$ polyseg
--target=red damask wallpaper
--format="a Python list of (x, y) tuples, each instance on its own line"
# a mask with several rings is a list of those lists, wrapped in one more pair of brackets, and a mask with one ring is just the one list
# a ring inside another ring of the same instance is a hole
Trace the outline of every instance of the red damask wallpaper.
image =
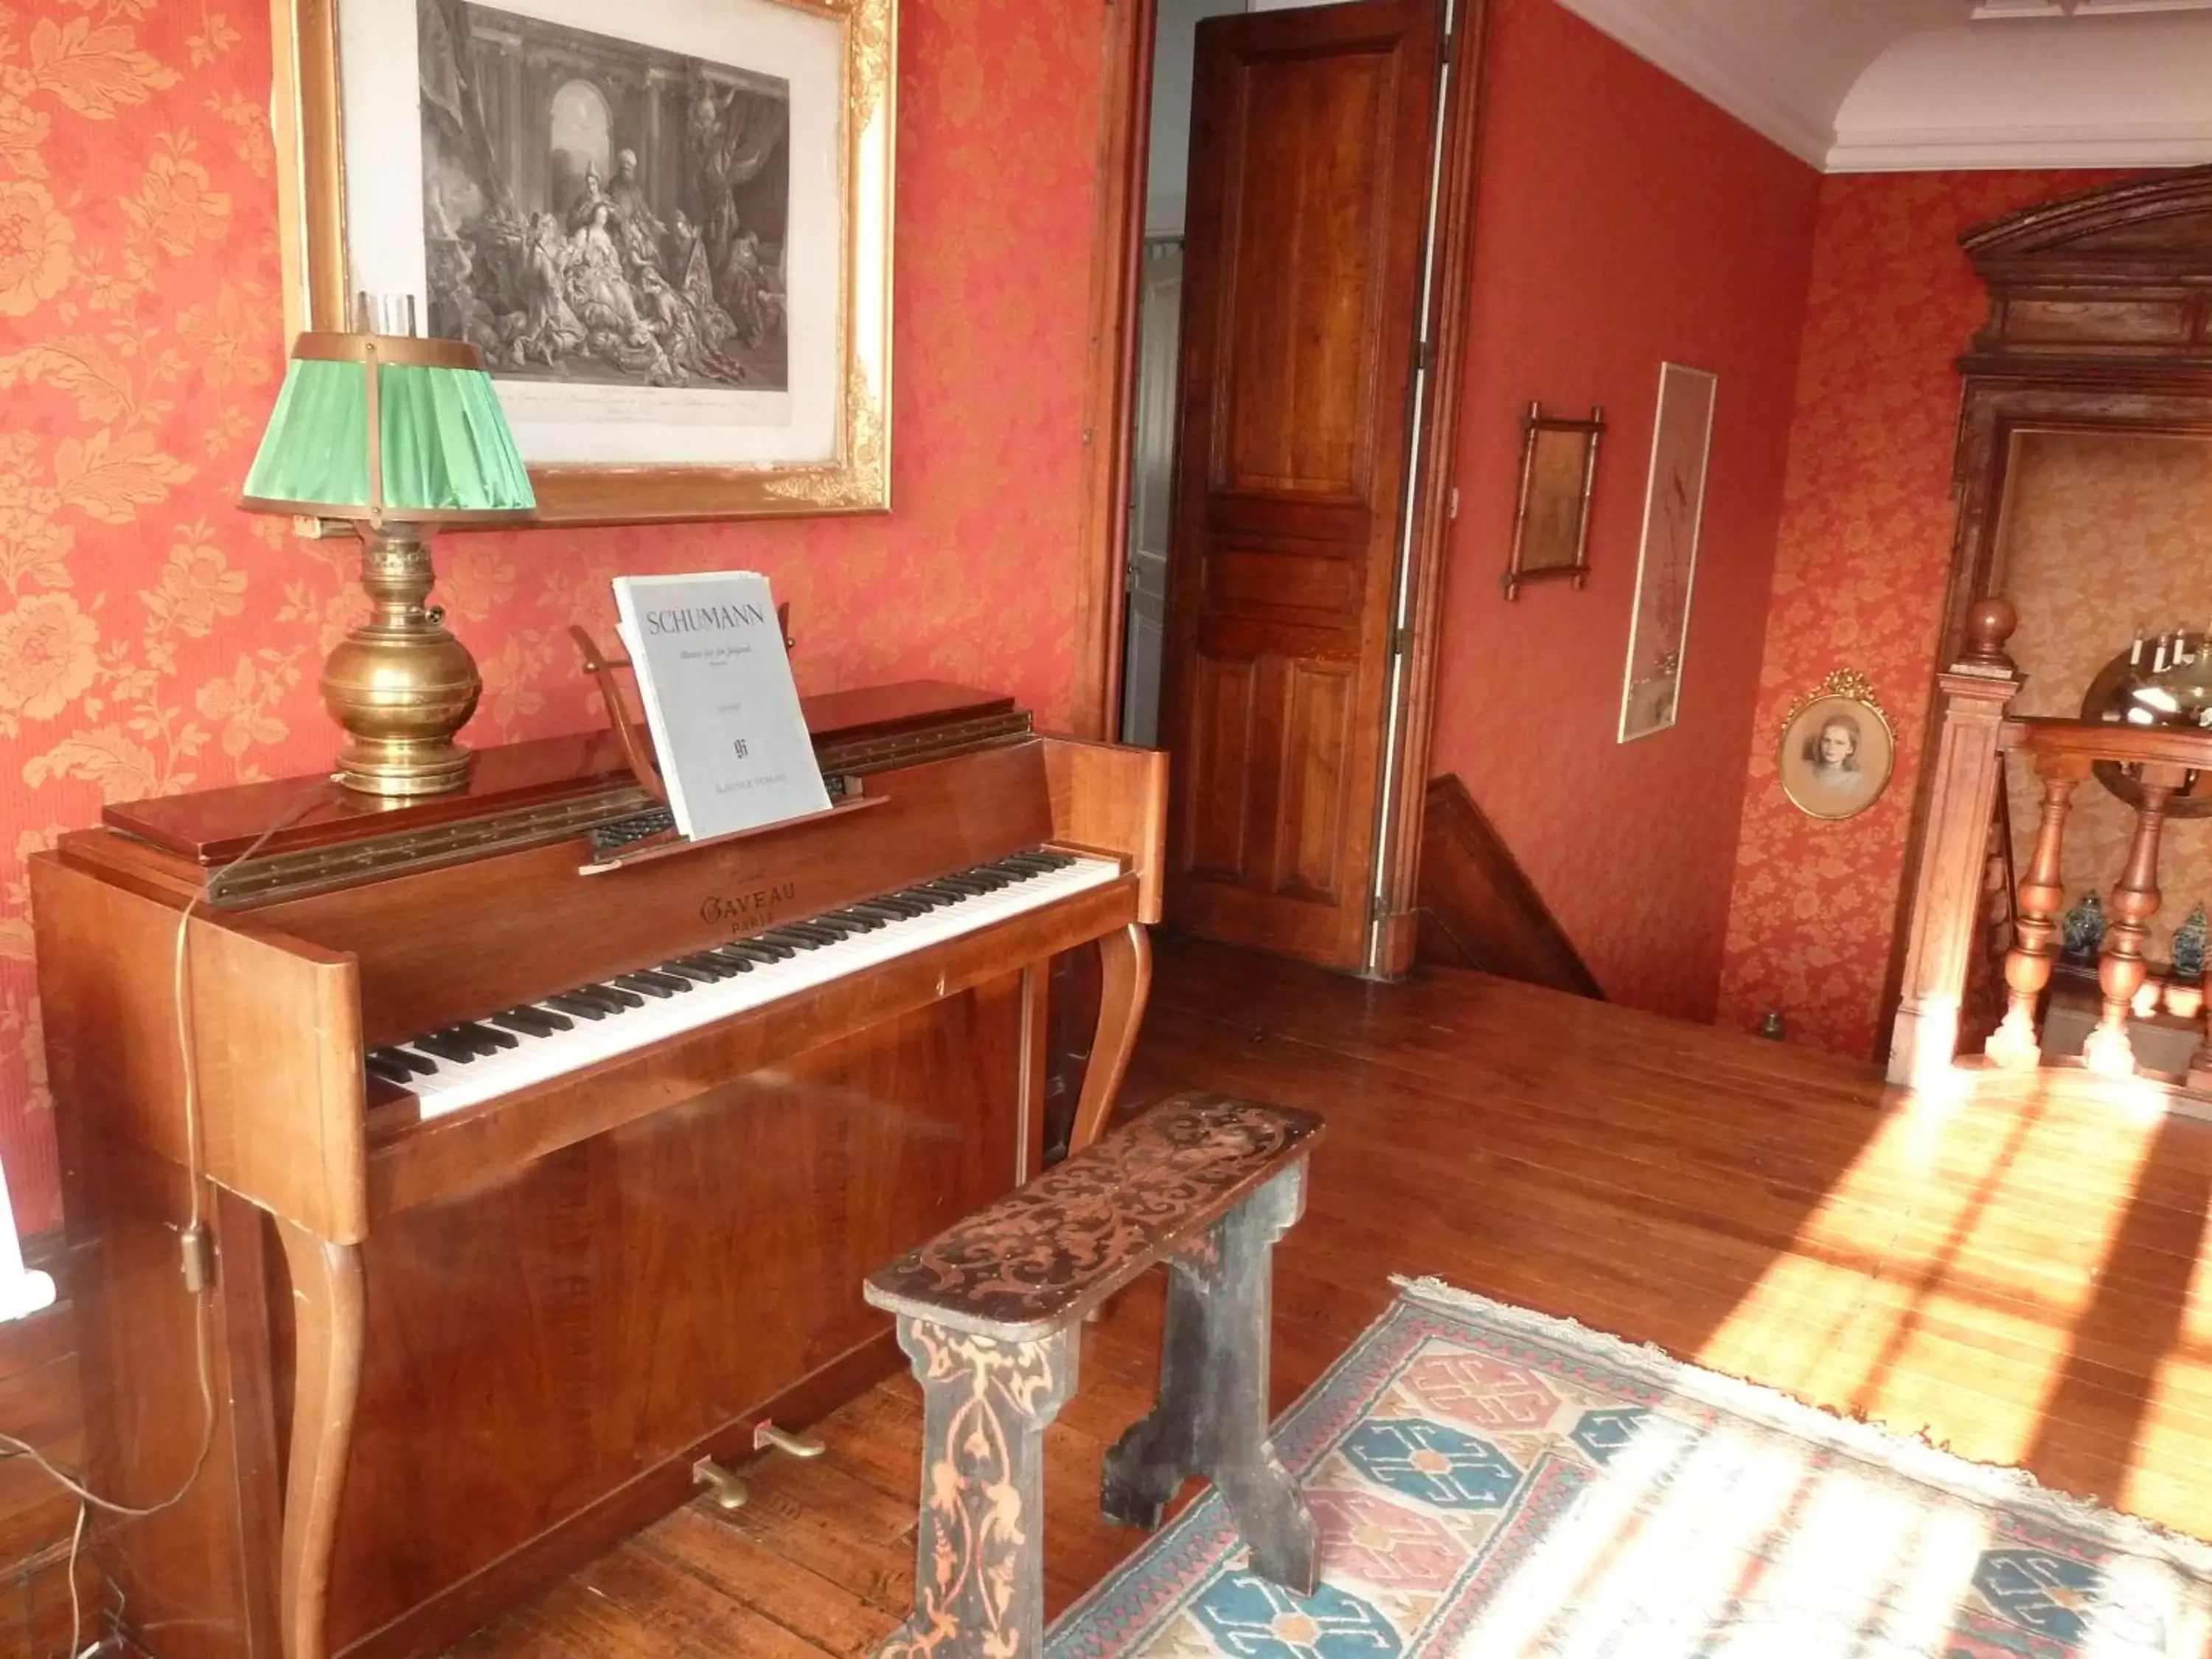
[[(1636, 1006), (1702, 1020), (1713, 1012), (1783, 478), (1819, 182), (1814, 172), (1549, 0), (1503, 0), (1495, 11), (1469, 345), (1432, 772), (1461, 775), (1612, 997)], [(1624, 746), (1616, 740), (1661, 365), (1671, 360), (1719, 376), (1706, 511), (1687, 638), (1680, 724)], [(1558, 414), (1606, 409), (1586, 590), (1535, 584), (1510, 604), (1500, 592), (1516, 515), (1523, 410), (1535, 398)]]
[[(1844, 1053), (1870, 1053), (1876, 1037), (1955, 521), (1949, 485), (1960, 388), (1953, 362), (1986, 316), (1985, 292), (1956, 245), (1960, 233), (2014, 209), (2094, 185), (2104, 174), (1979, 173), (1828, 177), (1822, 185), (1809, 313), (1800, 363), (1789, 471), (1722, 980), (1721, 1018), (1752, 1025), (1770, 1008), (1784, 1012), (1793, 1039)], [(1790, 702), (1840, 666), (1870, 675), (1900, 738), (1896, 777), (1874, 809), (1842, 824), (1815, 822), (1792, 808), (1776, 784), (1774, 744)]]
[[(21, 860), (111, 800), (315, 769), (334, 746), (314, 690), (321, 655), (356, 614), (350, 544), (293, 541), (285, 525), (232, 508), (282, 369), (266, 6), (259, 0), (37, 0), (0, 14), (0, 1147), (27, 1231), (58, 1218)], [(483, 535), (443, 543), (440, 596), (483, 665), (488, 692), (466, 739), (481, 744), (573, 729), (592, 719), (562, 632), (573, 617), (609, 619), (608, 578), (617, 571), (736, 567), (763, 569), (793, 609), (799, 678), (808, 690), (928, 674), (1012, 690), (1052, 721), (1067, 710), (1101, 37), (1097, 0), (903, 0), (900, 64), (895, 340), (894, 514), (888, 519)]]

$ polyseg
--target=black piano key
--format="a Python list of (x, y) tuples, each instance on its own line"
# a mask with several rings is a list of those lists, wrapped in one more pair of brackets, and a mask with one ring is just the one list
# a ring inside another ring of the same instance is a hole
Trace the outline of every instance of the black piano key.
[(820, 936), (803, 933), (794, 925), (786, 925), (756, 936), (758, 941), (775, 946), (780, 945), (789, 951), (817, 949), (828, 941)]
[(857, 923), (842, 921), (833, 915), (826, 914), (810, 918), (803, 924), (797, 924), (818, 933), (828, 934), (832, 942), (843, 939), (862, 930)]
[(706, 971), (716, 980), (731, 978), (747, 969), (735, 965), (710, 949), (690, 954), (680, 959), (684, 963), (693, 965)]
[(437, 1069), (434, 1062), (403, 1047), (392, 1046), (371, 1052), (370, 1057), (396, 1064), (414, 1075), (434, 1075)]
[(508, 1014), (520, 1018), (533, 1018), (550, 1024), (556, 1032), (573, 1030), (574, 1021), (563, 1013), (554, 1011), (542, 1005), (520, 1005), (508, 1011)]
[(718, 963), (733, 975), (750, 971), (759, 962), (770, 959), (763, 952), (757, 957), (738, 953), (735, 946), (715, 946), (699, 954)]
[(713, 969), (683, 960), (678, 959), (665, 962), (653, 971), (665, 977), (679, 979), (697, 983), (711, 983), (719, 981), (724, 975), (718, 969)]
[(1035, 849), (1009, 855), (1000, 862), (1001, 866), (1027, 870), (1038, 873), (1045, 873), (1056, 867), (1041, 851)]
[(878, 931), (886, 924), (886, 918), (872, 911), (865, 911), (857, 904), (832, 914), (840, 921), (849, 922), (868, 932)]
[(511, 1033), (497, 1030), (485, 1024), (469, 1022), (453, 1028), (456, 1034), (476, 1043), (491, 1045), (486, 1052), (516, 1048), (519, 1045), (519, 1038)]
[(867, 917), (885, 924), (903, 920), (921, 913), (921, 906), (899, 906), (888, 899), (876, 899), (855, 904), (848, 908), (852, 913)]
[(443, 1032), (435, 1032), (413, 1040), (413, 1046), (450, 1062), (465, 1065), (478, 1059), (483, 1052), (474, 1045)]
[(949, 890), (970, 896), (980, 896), (992, 890), (990, 884), (976, 878), (966, 872), (958, 872), (940, 878), (929, 885)]
[(546, 999), (547, 1005), (568, 1013), (594, 1021), (604, 1019), (611, 1012), (618, 1012), (618, 1006), (588, 996), (580, 992), (568, 992), (556, 994)]
[(842, 940), (843, 934), (836, 930), (815, 926), (811, 923), (795, 922), (787, 924), (775, 931), (793, 942), (803, 942), (809, 946), (819, 947), (836, 944)]
[(908, 890), (930, 902), (933, 908), (963, 902), (975, 895), (946, 881), (940, 880), (920, 884)]
[(691, 988), (690, 981), (676, 976), (659, 974), (649, 969), (642, 969), (617, 976), (612, 981), (617, 988), (644, 995), (664, 1000), (671, 998), (679, 991), (688, 992)]
[(577, 988), (576, 994), (602, 1000), (613, 1012), (620, 1013), (629, 1009), (645, 1006), (645, 998), (634, 991), (622, 987), (617, 983), (592, 982)]
[(770, 961), (786, 960), (796, 954), (797, 949), (802, 948), (798, 942), (779, 939), (772, 932), (751, 936), (737, 943), (740, 945), (765, 952)]
[(396, 1085), (405, 1086), (412, 1084), (416, 1074), (407, 1066), (380, 1051), (372, 1051), (365, 1058), (366, 1069), (372, 1074)]
[(487, 1023), (503, 1030), (534, 1038), (551, 1036), (557, 1030), (568, 1028), (571, 1023), (561, 1016), (544, 1014), (533, 1009), (518, 1008), (490, 1016)]
[(490, 1041), (489, 1037), (477, 1035), (461, 1025), (444, 1029), (435, 1034), (449, 1042), (457, 1044), (467, 1050), (472, 1057), (484, 1057), (499, 1052), (499, 1045)]
[(779, 952), (749, 940), (734, 940), (714, 947), (714, 953), (729, 961), (761, 965), (767, 965), (783, 959), (790, 951)]

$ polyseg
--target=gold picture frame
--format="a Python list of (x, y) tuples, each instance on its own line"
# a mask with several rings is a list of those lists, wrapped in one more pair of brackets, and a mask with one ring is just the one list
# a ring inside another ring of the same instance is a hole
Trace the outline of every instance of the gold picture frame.
[(1587, 582), (1589, 523), (1600, 443), (1605, 427), (1602, 408), (1593, 408), (1587, 421), (1547, 416), (1540, 403), (1532, 403), (1523, 418), (1523, 455), (1512, 547), (1503, 588), (1507, 601), (1517, 599), (1521, 585), (1534, 580), (1565, 578), (1579, 590)]
[[(684, 383), (681, 365), (647, 383), (577, 387), (538, 374), (520, 354), (508, 379), (492, 365), (532, 472), (540, 524), (628, 523), (875, 513), (889, 510), (896, 0), (732, 0), (732, 13), (750, 7), (804, 44), (808, 77), (786, 80), (787, 218), (771, 318), (782, 334), (782, 385), (749, 389), (738, 366), (710, 387)], [(408, 291), (402, 283), (366, 283), (349, 242), (349, 193), (388, 203), (401, 199), (386, 185), (349, 178), (345, 89), (404, 79), (370, 66), (362, 33), (390, 32), (395, 6), (415, 28), (418, 0), (271, 0), (276, 78), (274, 100), (286, 340), (305, 330), (348, 327), (353, 290)], [(460, 8), (597, 40), (664, 59), (690, 46), (608, 34), (607, 10), (572, 0), (508, 0), (505, 6), (473, 6), (473, 0), (419, 0), (422, 7)], [(550, 410), (541, 429), (559, 438), (541, 447), (510, 399), (528, 378)], [(422, 185), (416, 182), (415, 225), (388, 210), (362, 247), (382, 249), (394, 228), (422, 242)], [(788, 275), (805, 226), (836, 228), (806, 241), (807, 270), (836, 272), (834, 307), (824, 296), (829, 284)], [(601, 457), (591, 420), (568, 412), (596, 395), (611, 410)], [(753, 410), (781, 396), (790, 410), (790, 454), (775, 453), (781, 432), (772, 417)], [(696, 87), (737, 58), (694, 53)], [(381, 167), (388, 114), (357, 173)], [(709, 398), (748, 405), (743, 418), (715, 419)], [(366, 260), (394, 268), (380, 251)], [(708, 291), (720, 301), (720, 272)]]
[(1885, 792), (1895, 769), (1895, 734), (1868, 678), (1849, 667), (1836, 671), (1792, 704), (1783, 722), (1777, 762), (1778, 776), (1786, 797), (1804, 814), (1826, 822), (1852, 818), (1873, 807)]

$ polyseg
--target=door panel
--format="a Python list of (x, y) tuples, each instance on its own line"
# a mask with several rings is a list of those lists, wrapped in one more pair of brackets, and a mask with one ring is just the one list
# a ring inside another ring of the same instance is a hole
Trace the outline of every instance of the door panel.
[(1364, 959), (1395, 568), (1436, 85), (1436, 0), (1370, 1), (1210, 20), (1199, 27), (1174, 521), (1161, 731), (1174, 755), (1170, 918), (1200, 933), (1351, 968)]
[(1336, 850), (1343, 837), (1342, 763), (1350, 744), (1354, 698), (1352, 673), (1309, 661), (1289, 665), (1287, 696), (1290, 710), (1285, 760), (1289, 788), (1282, 817), (1284, 843), (1279, 850), (1279, 890), (1310, 902), (1333, 905), (1341, 896)]
[(1192, 868), (1231, 878), (1243, 867), (1249, 815), (1247, 789), (1255, 772), (1251, 750), (1255, 701), (1255, 662), (1221, 655), (1210, 657), (1199, 665), (1197, 693), (1188, 751), (1190, 763), (1229, 781), (1234, 787), (1190, 793), (1184, 798), (1192, 818), (1182, 838)]

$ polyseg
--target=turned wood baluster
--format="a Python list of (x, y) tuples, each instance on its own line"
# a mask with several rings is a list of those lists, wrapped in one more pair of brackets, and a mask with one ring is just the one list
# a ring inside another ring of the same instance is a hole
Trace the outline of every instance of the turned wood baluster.
[(2009, 994), (2007, 1014), (1984, 1050), (1989, 1060), (1999, 1065), (2030, 1070), (2041, 1063), (2041, 1048), (2036, 1022), (2038, 1004), (2050, 980), (2059, 947), (2059, 921), (2064, 905), (2062, 863), (2064, 829), (2073, 795), (2087, 773), (2087, 763), (2059, 756), (2039, 761), (2038, 772), (2044, 788), (2041, 813), (2033, 854), (2016, 894), (2015, 944), (2005, 958), (2005, 977)]
[(2126, 866), (2108, 902), (2108, 923), (2099, 974), (2103, 1006), (2100, 1024), (2084, 1043), (2084, 1060), (2091, 1070), (2107, 1075), (2132, 1076), (2136, 1064), (2127, 1025), (2134, 996), (2144, 983), (2148, 971), (2142, 948), (2162, 896), (2157, 884), (2160, 847), (2167, 801), (2187, 781), (2186, 772), (2178, 768), (2146, 764), (2140, 769), (2140, 793), (2136, 828)]
[(1971, 607), (1966, 651), (1937, 681), (1942, 714), (1929, 760), (1925, 832), (1906, 933), (1906, 951), (1887, 1066), (1890, 1082), (1917, 1087), (1931, 1084), (1949, 1071), (1957, 1055), (1971, 963), (1981, 951), (1980, 927), (1992, 805), (2001, 785), (2005, 712), (2021, 686), (2021, 678), (2004, 648), (2018, 619), (2011, 605), (1994, 596)]

